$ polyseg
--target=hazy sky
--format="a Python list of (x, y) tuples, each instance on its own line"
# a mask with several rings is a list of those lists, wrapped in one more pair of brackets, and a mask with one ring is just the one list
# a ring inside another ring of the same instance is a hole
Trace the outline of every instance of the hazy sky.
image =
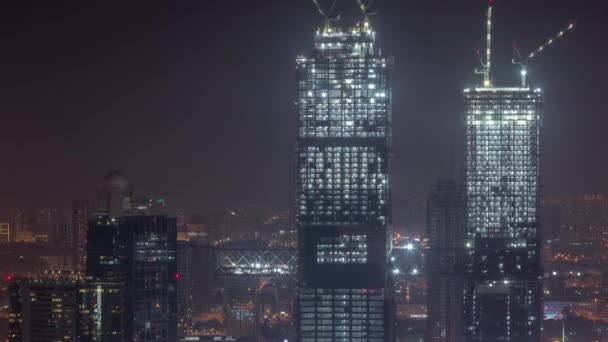
[[(0, 164), (0, 206), (68, 206), (72, 198), (94, 198), (95, 188), (108, 170), (121, 169), (139, 192), (164, 194), (172, 206), (197, 211), (227, 207), (245, 202), (265, 201), (287, 208), (289, 197), (289, 155), (295, 132), (295, 56), (312, 52), (314, 30), (323, 24), (311, 0), (221, 1), (161, 1), (104, 1), (95, 6), (90, 1), (62, 1), (4, 2), (0, 7), (0, 101), (1, 105)], [(478, 62), (473, 50), (483, 46), (485, 0), (433, 1), (376, 0), (379, 15), (372, 19), (383, 51), (396, 59), (392, 74), (394, 131), (393, 181), (395, 198), (423, 197), (437, 179), (450, 174), (450, 153), (460, 142), (461, 90), (480, 81), (472, 72)], [(608, 143), (605, 103), (608, 53), (605, 42), (607, 13), (598, 1), (495, 0), (495, 80), (498, 85), (515, 85), (516, 69), (510, 64), (512, 43), (517, 42), (525, 52), (531, 50), (576, 17), (577, 29), (537, 58), (531, 66), (530, 82), (546, 91), (543, 149), (545, 193), (608, 191), (606, 147)], [(348, 27), (360, 18), (354, 1), (338, 0), (338, 8), (343, 15), (338, 25)]]

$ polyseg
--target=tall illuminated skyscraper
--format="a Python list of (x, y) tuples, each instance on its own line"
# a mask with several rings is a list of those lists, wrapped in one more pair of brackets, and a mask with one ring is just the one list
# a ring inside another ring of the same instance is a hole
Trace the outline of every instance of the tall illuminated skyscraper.
[(296, 175), (295, 179), (296, 221), (299, 233), (297, 323), (298, 341), (308, 342), (335, 341), (390, 341), (392, 337), (392, 298), (387, 270), (387, 257), (390, 250), (391, 218), (389, 168), (389, 158), (391, 134), (391, 90), (388, 84), (390, 60), (380, 53), (376, 40), (376, 33), (367, 20), (346, 32), (328, 25), (315, 35), (315, 46), (311, 57), (297, 57), (297, 100), (298, 118)]
[(540, 189), (540, 133), (542, 121), (543, 92), (539, 89), (533, 90), (526, 86), (526, 69), (522, 68), (522, 85), (518, 87), (495, 87), (490, 75), (491, 55), (492, 1), (489, 1), (487, 22), (487, 44), (486, 61), (482, 64), (484, 79), (483, 86), (464, 91), (465, 112), (464, 117), (466, 144), (465, 166), (466, 188), (466, 216), (468, 259), (465, 290), (465, 340), (479, 342), (486, 341), (539, 342), (541, 338), (542, 306), (542, 273), (540, 253), (539, 205)]
[(542, 317), (542, 272), (540, 264), (539, 206), (540, 174), (540, 130), (543, 98), (541, 91), (527, 88), (501, 88), (485, 87), (465, 92), (467, 217), (467, 244), (470, 258), (468, 273), (466, 304), (467, 312), (467, 341), (540, 341), (540, 329)]

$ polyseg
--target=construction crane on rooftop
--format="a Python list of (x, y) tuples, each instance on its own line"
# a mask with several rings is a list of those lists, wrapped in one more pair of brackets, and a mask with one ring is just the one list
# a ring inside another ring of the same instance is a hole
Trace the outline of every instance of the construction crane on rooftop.
[(492, 9), (494, 0), (488, 0), (487, 19), (486, 50), (485, 62), (481, 55), (481, 50), (477, 48), (476, 52), (479, 58), (482, 68), (481, 70), (477, 69), (475, 71), (476, 74), (481, 74), (484, 76), (483, 87), (492, 87), (491, 76), (491, 54), (492, 32)]
[(527, 65), (530, 60), (534, 58), (538, 55), (548, 47), (568, 33), (574, 29), (576, 25), (576, 22), (571, 22), (567, 27), (560, 31), (554, 36), (549, 39), (543, 44), (541, 45), (524, 58), (520, 52), (517, 44), (513, 44), (514, 53), (514, 57), (512, 63), (520, 66), (521, 68), (520, 72), (522, 85), (525, 88), (527, 85), (526, 80), (527, 72)]
[(374, 15), (378, 13), (373, 9), (374, 0), (368, 0), (367, 2), (364, 0), (357, 0), (357, 2), (364, 16), (364, 18), (365, 22), (369, 23), (369, 16)]
[(339, 15), (334, 14), (334, 11), (337, 0), (333, 0), (330, 6), (326, 7), (322, 5), (320, 0), (312, 0), (315, 5), (320, 13), (325, 19), (325, 25), (323, 31), (325, 33), (331, 32), (331, 22), (336, 21), (340, 19)]

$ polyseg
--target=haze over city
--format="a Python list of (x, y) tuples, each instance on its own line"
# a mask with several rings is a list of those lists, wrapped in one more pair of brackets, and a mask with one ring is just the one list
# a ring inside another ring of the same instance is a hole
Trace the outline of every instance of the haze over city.
[[(182, 1), (178, 6), (164, 1), (88, 4), (72, 0), (59, 3), (3, 4), (0, 36), (7, 52), (1, 55), (4, 121), (0, 144), (5, 166), (0, 177), (0, 203), (5, 206), (49, 206), (56, 202), (67, 203), (73, 198), (94, 198), (91, 188), (107, 170), (120, 169), (144, 192), (162, 193), (174, 209), (228, 208), (242, 202), (266, 201), (287, 209), (289, 200), (289, 157), (295, 129), (294, 56), (308, 52), (314, 31), (323, 23), (311, 1), (213, 2)], [(450, 153), (458, 144), (462, 89), (480, 81), (473, 71), (478, 63), (474, 50), (484, 45), (484, 1), (444, 2), (377, 1), (374, 23), (383, 52), (396, 58), (391, 77), (393, 91), (394, 155), (393, 162), (394, 200), (425, 195), (437, 178), (450, 175)], [(511, 45), (517, 42), (524, 52), (533, 49), (574, 18), (579, 23), (574, 35), (556, 44), (531, 65), (530, 83), (547, 91), (543, 137), (543, 156), (545, 193), (554, 194), (608, 190), (605, 160), (595, 157), (597, 149), (608, 144), (602, 130), (606, 123), (600, 75), (606, 74), (607, 48), (602, 42), (604, 8), (600, 1), (499, 1), (495, 24), (495, 78), (499, 86), (517, 82), (517, 70), (511, 63)], [(355, 1), (337, 1), (343, 19), (337, 23), (347, 28), (358, 20)]]
[(0, 77), (2, 112), (0, 191), (0, 341), (160, 342), (189, 341), (304, 342), (608, 342), (608, 162), (602, 155), (608, 140), (603, 94), (608, 55), (604, 37), (607, 14), (600, 1), (496, 0), (433, 2), (386, 0), (273, 0), (252, 2), (148, 1), (91, 3), (69, 0), (62, 2), (6, 3), (0, 7)]

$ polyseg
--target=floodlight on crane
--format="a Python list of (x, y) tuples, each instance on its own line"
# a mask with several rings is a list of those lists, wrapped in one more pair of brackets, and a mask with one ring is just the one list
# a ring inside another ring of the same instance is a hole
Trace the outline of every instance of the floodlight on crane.
[(514, 57), (512, 63), (521, 66), (520, 74), (522, 82), (522, 88), (527, 86), (526, 80), (527, 72), (527, 65), (530, 60), (534, 58), (548, 47), (564, 36), (567, 33), (575, 28), (577, 22), (571, 22), (567, 27), (560, 31), (554, 36), (549, 39), (524, 58), (520, 52), (517, 45), (513, 44), (514, 53)]

